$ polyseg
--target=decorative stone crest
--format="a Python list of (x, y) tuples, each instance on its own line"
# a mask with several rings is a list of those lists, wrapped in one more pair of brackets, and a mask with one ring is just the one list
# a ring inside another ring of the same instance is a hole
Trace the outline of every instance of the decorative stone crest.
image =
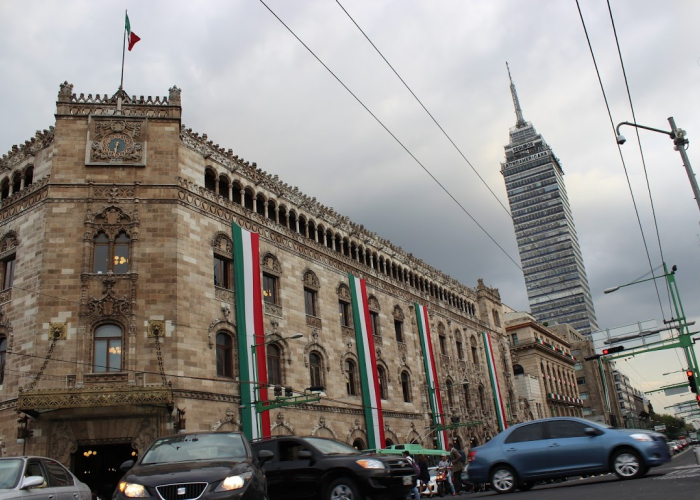
[(48, 334), (50, 339), (62, 340), (66, 340), (67, 336), (67, 323), (63, 322), (64, 323), (58, 323), (50, 322), (49, 325), (49, 329)]
[(150, 320), (148, 324), (148, 337), (151, 338), (157, 337), (162, 339), (165, 335), (165, 321), (159, 320)]
[(102, 316), (106, 317), (117, 316), (122, 316), (128, 319), (131, 308), (130, 301), (124, 297), (117, 297), (114, 290), (116, 279), (112, 276), (110, 271), (107, 277), (103, 279), (104, 289), (102, 297), (91, 299), (87, 304), (87, 316)]

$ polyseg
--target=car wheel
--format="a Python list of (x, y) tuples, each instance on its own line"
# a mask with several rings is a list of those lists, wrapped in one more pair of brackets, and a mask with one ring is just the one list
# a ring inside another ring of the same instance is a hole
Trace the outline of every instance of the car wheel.
[(352, 479), (341, 477), (331, 482), (327, 490), (327, 495), (324, 497), (328, 500), (361, 500), (361, 496), (359, 494), (355, 483)]
[(617, 476), (622, 479), (633, 479), (641, 477), (646, 474), (646, 467), (638, 453), (630, 449), (624, 449), (616, 452), (613, 457), (612, 462), (614, 471)]
[(515, 473), (509, 466), (501, 465), (497, 465), (492, 471), (490, 479), (491, 487), (498, 493), (509, 493), (514, 491), (516, 487), (517, 481)]
[(534, 482), (523, 482), (518, 485), (518, 489), (522, 491), (528, 491), (534, 487)]

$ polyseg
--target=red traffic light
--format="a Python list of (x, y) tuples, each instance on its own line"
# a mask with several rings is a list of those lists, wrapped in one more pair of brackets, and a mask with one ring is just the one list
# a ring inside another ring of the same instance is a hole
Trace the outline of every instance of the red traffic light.
[(694, 375), (693, 370), (690, 370), (690, 369), (686, 371), (686, 375), (689, 377), (695, 376)]
[(604, 349), (603, 349), (602, 353), (603, 355), (607, 355), (622, 351), (626, 348), (623, 346), (614, 346), (616, 347), (612, 347)]

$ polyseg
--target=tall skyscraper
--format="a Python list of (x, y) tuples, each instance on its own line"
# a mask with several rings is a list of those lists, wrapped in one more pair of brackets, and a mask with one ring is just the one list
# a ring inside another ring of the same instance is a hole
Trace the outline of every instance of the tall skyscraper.
[(524, 120), (514, 84), (508, 68), (511, 91), (517, 119), (515, 127), (510, 129), (510, 142), (505, 148), (506, 161), (502, 165), (501, 172), (504, 176), (514, 227), (532, 315), (541, 323), (570, 325), (581, 333), (587, 335), (598, 328), (586, 274), (563, 177), (564, 173), (559, 160), (531, 123)]

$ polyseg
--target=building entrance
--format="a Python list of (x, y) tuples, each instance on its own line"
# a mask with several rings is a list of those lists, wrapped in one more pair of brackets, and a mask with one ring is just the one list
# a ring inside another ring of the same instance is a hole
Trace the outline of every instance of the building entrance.
[(73, 473), (83, 482), (89, 485), (94, 495), (104, 500), (110, 500), (119, 480), (124, 474), (119, 468), (124, 461), (132, 459), (136, 460), (137, 456), (136, 451), (132, 449), (131, 444), (122, 444), (80, 445), (77, 451), (72, 455)]

